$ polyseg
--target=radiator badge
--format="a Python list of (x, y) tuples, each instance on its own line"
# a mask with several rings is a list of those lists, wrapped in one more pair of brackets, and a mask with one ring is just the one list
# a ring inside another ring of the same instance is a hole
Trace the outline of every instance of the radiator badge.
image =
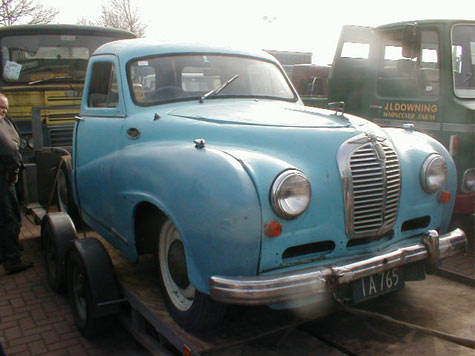
[(384, 139), (377, 136), (373, 133), (369, 132), (366, 135), (368, 139), (373, 145), (374, 150), (377, 157), (378, 161), (383, 162), (385, 161), (386, 157), (386, 155), (382, 146), (379, 141), (384, 141)]

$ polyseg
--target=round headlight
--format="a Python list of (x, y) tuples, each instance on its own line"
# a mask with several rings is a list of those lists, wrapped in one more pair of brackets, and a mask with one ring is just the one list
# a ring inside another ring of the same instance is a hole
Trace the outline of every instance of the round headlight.
[(275, 180), (272, 186), (271, 195), (271, 200), (273, 208), (276, 214), (285, 219), (291, 219), (296, 217), (303, 213), (306, 210), (310, 203), (311, 197), (311, 188), (310, 183), (306, 176), (301, 172), (297, 170), (287, 170), (280, 174)]
[(28, 140), (28, 145), (30, 148), (34, 148), (34, 142), (33, 137), (30, 137)]
[(431, 154), (424, 162), (422, 166), (421, 173), (421, 184), (424, 190), (428, 193), (433, 193), (439, 190), (443, 187), (447, 180), (447, 165), (445, 159), (441, 155), (437, 154)]
[(27, 144), (27, 139), (26, 139), (23, 137), (21, 137), (20, 140), (20, 144), (19, 146), (21, 150), (25, 150), (27, 146), (28, 142)]
[(466, 193), (475, 192), (475, 168), (470, 168), (465, 171), (463, 176), (462, 185), (462, 191)]

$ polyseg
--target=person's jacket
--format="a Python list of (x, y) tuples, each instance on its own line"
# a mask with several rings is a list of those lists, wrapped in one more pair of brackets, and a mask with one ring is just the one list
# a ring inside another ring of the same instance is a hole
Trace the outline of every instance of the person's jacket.
[(14, 123), (7, 117), (0, 119), (0, 172), (13, 173), (17, 173), (22, 166), (22, 157), (19, 149), (19, 145), (20, 137), (17, 129)]

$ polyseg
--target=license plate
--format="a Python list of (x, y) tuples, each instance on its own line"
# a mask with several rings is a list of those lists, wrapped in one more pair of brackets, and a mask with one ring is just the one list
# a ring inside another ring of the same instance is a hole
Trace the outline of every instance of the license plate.
[(380, 295), (396, 290), (400, 289), (404, 287), (404, 277), (400, 270), (396, 268), (365, 277), (362, 279), (352, 282), (353, 300), (356, 303), (373, 298)]

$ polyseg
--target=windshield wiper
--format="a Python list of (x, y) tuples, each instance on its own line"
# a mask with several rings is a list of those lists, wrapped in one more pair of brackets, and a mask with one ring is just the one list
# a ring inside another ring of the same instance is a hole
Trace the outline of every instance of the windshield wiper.
[(204, 100), (213, 95), (214, 96), (218, 95), (222, 90), (226, 88), (229, 84), (239, 77), (239, 75), (236, 75), (234, 76), (225, 82), (220, 86), (206, 93), (202, 96), (201, 97), (199, 102), (202, 103)]
[(28, 82), (28, 85), (33, 85), (49, 81), (53, 79), (71, 79), (74, 77), (70, 76), (59, 76), (57, 77), (51, 77), (34, 81)]

